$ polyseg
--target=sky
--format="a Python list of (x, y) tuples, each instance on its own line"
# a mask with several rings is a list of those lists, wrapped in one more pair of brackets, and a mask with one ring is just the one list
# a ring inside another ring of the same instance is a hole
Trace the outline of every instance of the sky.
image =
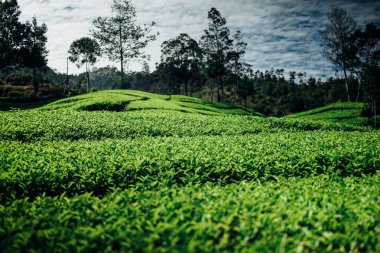
[[(150, 66), (153, 71), (156, 62), (160, 62), (161, 46), (162, 42), (175, 37), (182, 33), (186, 33), (198, 41), (207, 27), (207, 12), (213, 7), (217, 8), (226, 19), (232, 34), (238, 30), (242, 31), (245, 40), (248, 44), (245, 60), (252, 65), (254, 70), (284, 69), (286, 73), (290, 71), (305, 72), (310, 76), (325, 78), (335, 75), (335, 69), (321, 54), (322, 50), (319, 35), (319, 31), (324, 29), (328, 22), (327, 17), (332, 8), (337, 7), (345, 8), (353, 15), (360, 26), (370, 22), (380, 25), (380, 0), (232, 0), (132, 0), (137, 12), (137, 23), (142, 24), (150, 24), (153, 20), (157, 24), (153, 30), (160, 33), (156, 41), (152, 42), (144, 51), (151, 56)], [(48, 65), (60, 72), (66, 72), (66, 65), (67, 51), (73, 41), (84, 36), (89, 36), (92, 28), (92, 21), (99, 16), (110, 16), (112, 0), (18, 0), (22, 12), (21, 20), (26, 21), (36, 16), (38, 21), (48, 24), (48, 42), (47, 47), (49, 51)], [(119, 66), (103, 58), (94, 66), (99, 67), (110, 65)], [(69, 64), (69, 73), (78, 73), (84, 71), (73, 64)], [(141, 65), (137, 63), (132, 63), (128, 66), (131, 71), (141, 71)]]

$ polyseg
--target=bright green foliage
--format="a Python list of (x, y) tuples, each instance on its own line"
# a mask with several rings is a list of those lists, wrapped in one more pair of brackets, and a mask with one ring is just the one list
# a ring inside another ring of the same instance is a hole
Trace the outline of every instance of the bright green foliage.
[(41, 108), (41, 110), (69, 109), (91, 111), (115, 111), (146, 110), (150, 110), (154, 109), (176, 111), (204, 114), (210, 114), (214, 115), (223, 114), (250, 115), (262, 116), (260, 114), (251, 110), (235, 105), (223, 103), (215, 103), (209, 102), (196, 98), (174, 95), (176, 96), (171, 96), (159, 95), (145, 92), (129, 90), (113, 90), (111, 91), (102, 91), (83, 95), (61, 100), (58, 101)]
[[(8, 190), (0, 195), (2, 201), (17, 197), (29, 197), (33, 199), (45, 193), (50, 196), (56, 196), (65, 193), (71, 196), (88, 192), (101, 196), (116, 188), (127, 189), (142, 189), (173, 185), (183, 185), (209, 182), (223, 184), (237, 183), (242, 180), (259, 181), (276, 180), (276, 177), (305, 177), (324, 174), (342, 176), (358, 176), (375, 174), (380, 165), (380, 151), (379, 146), (380, 134), (370, 133), (355, 133), (323, 132), (317, 133), (302, 133), (260, 134), (253, 136), (240, 136), (168, 138), (149, 137), (125, 140), (111, 140), (96, 142), (81, 141), (77, 142), (35, 142), (28, 144), (4, 141), (0, 146), (2, 173), (0, 179), (0, 187)], [(27, 167), (24, 161), (28, 161)]]
[(331, 122), (336, 122), (355, 125), (366, 125), (368, 122), (368, 118), (362, 116), (362, 111), (365, 104), (363, 103), (336, 103), (323, 107), (287, 116), (286, 118), (290, 118), (310, 120), (321, 120)]
[(138, 100), (142, 98), (131, 95), (120, 93), (106, 92), (98, 93), (96, 92), (60, 100), (47, 105), (41, 108), (40, 110), (47, 110), (68, 109), (82, 111), (123, 111), (126, 105), (132, 101)]
[(172, 111), (155, 110), (126, 112), (113, 112), (105, 111), (87, 112), (89, 111), (79, 112), (71, 110), (61, 110), (43, 111), (36, 110), (32, 111), (23, 111), (1, 112), (0, 139), (7, 140), (27, 141), (40, 140), (76, 140), (80, 139), (95, 140), (114, 138), (121, 139), (148, 136), (191, 136), (206, 135), (210, 136), (217, 135), (242, 135), (288, 131), (335, 130), (344, 131), (370, 131), (369, 129), (355, 126), (314, 121), (287, 120), (283, 119), (228, 115), (222, 116), (210, 116)]
[(0, 112), (0, 247), (2, 252), (235, 252), (380, 252), (380, 171), (380, 132), (364, 127), (320, 121), (268, 118), (244, 115), (229, 115), (244, 109), (221, 103), (211, 103), (197, 99), (180, 96), (165, 96), (135, 91), (109, 91), (93, 93), (59, 101), (38, 109)]
[(136, 190), (116, 191), (102, 198), (86, 194), (71, 198), (63, 195), (55, 197), (41, 197), (32, 202), (22, 198), (0, 208), (1, 223), (0, 238), (0, 246), (4, 252), (17, 252), (25, 249), (52, 252), (227, 252), (379, 252), (380, 248), (379, 233), (380, 187), (380, 176), (371, 177), (339, 179), (326, 177), (314, 177), (303, 179), (293, 179), (272, 183), (260, 184), (245, 181), (224, 186), (212, 184), (164, 187), (156, 190)]

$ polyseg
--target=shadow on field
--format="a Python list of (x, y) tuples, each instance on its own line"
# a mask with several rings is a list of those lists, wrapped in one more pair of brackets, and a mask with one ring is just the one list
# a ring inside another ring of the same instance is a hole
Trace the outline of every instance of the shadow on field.
[(51, 103), (59, 100), (59, 98), (55, 98), (55, 99), (33, 100), (35, 99), (5, 99), (7, 100), (0, 99), (0, 111), (7, 111), (17, 109), (23, 110), (39, 108)]

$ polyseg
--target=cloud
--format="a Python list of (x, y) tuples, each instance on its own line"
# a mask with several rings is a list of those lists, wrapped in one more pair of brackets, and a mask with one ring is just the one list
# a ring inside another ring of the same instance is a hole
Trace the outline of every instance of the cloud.
[[(327, 14), (335, 7), (342, 7), (348, 9), (356, 19), (361, 26), (370, 21), (380, 25), (380, 1), (366, 0), (267, 0), (263, 1), (241, 0), (232, 1), (228, 0), (135, 0), (133, 2), (137, 10), (138, 22), (145, 25), (154, 21), (158, 24), (154, 30), (160, 32), (158, 40), (150, 44), (145, 51), (152, 56), (151, 66), (160, 59), (160, 46), (163, 41), (174, 37), (181, 33), (186, 33), (198, 40), (207, 26), (207, 12), (212, 7), (216, 7), (227, 20), (228, 24), (232, 31), (241, 30), (248, 44), (247, 53), (245, 58), (256, 69), (264, 70), (272, 68), (283, 68), (288, 72), (292, 70), (303, 72), (319, 77), (331, 76), (335, 73), (330, 63), (322, 57), (319, 36), (319, 32), (327, 23)], [(110, 14), (110, 7), (112, 0), (73, 1), (69, 0), (52, 1), (46, 0), (19, 0), (23, 20), (31, 19), (34, 14), (39, 21), (47, 24), (49, 29), (48, 33), (49, 65), (61, 72), (65, 72), (67, 51), (72, 41), (81, 37), (89, 35), (89, 31), (92, 27), (92, 20), (99, 16), (106, 16)], [(138, 64), (131, 64), (130, 68), (135, 71), (142, 67)], [(98, 63), (98, 66), (112, 64), (105, 59)], [(71, 64), (70, 71), (75, 72), (81, 71)]]

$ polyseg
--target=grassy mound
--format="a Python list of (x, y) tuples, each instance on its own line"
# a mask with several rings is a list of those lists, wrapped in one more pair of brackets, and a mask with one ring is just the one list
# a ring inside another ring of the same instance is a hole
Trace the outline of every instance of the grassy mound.
[(300, 119), (311, 120), (320, 120), (332, 122), (336, 122), (357, 125), (367, 125), (368, 119), (362, 116), (362, 111), (365, 105), (364, 103), (356, 103), (350, 102), (352, 103), (337, 103), (307, 111), (286, 116), (286, 118)]
[(68, 109), (82, 111), (118, 111), (116, 112), (139, 110), (162, 110), (177, 111), (210, 115), (226, 114), (247, 115), (255, 115), (260, 116), (260, 114), (254, 111), (236, 105), (224, 103), (209, 102), (196, 98), (177, 95), (170, 96), (168, 95), (159, 95), (140, 91), (128, 90), (112, 90), (108, 91), (101, 91), (78, 96), (60, 100), (45, 106), (40, 109), (45, 110)]

